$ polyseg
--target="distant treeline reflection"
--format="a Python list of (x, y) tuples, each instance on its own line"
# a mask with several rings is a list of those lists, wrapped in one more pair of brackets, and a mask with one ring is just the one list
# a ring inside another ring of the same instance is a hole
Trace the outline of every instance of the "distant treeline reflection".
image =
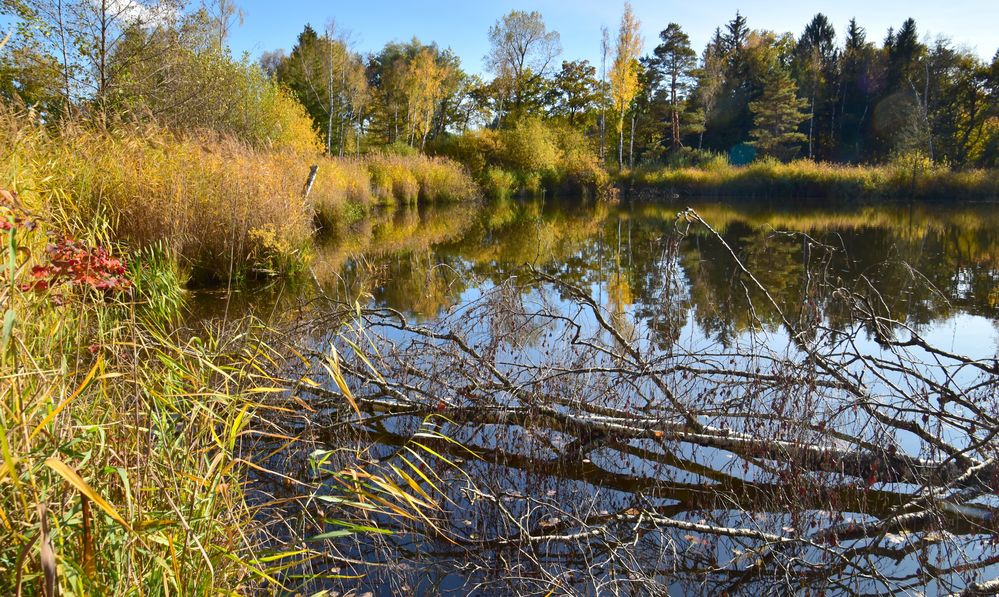
[[(705, 333), (724, 342), (756, 324), (747, 306), (747, 292), (719, 243), (703, 242), (703, 233), (694, 230), (679, 241), (677, 255), (665, 255), (663, 239), (677, 233), (676, 216), (687, 204), (610, 205), (602, 203), (498, 201), (479, 209), (465, 205), (404, 206), (374, 214), (358, 224), (344, 239), (332, 238), (319, 248), (314, 270), (328, 290), (353, 298), (368, 296), (378, 303), (429, 319), (461, 301), (466, 292), (503, 281), (524, 263), (595, 292), (608, 311), (648, 321), (668, 339), (688, 311)], [(994, 282), (999, 263), (999, 215), (987, 206), (895, 205), (839, 210), (818, 207), (746, 203), (724, 205), (707, 202), (693, 205), (724, 237), (780, 304), (799, 317), (820, 317), (833, 328), (851, 324), (850, 316), (835, 311), (820, 287), (810, 284), (809, 272), (820, 267), (840, 278), (847, 287), (876, 289), (892, 318), (919, 326), (960, 313), (994, 317), (999, 296)], [(662, 281), (667, 259), (678, 259), (682, 275), (664, 295)], [(767, 302), (755, 300), (755, 314), (765, 325), (778, 323)]]

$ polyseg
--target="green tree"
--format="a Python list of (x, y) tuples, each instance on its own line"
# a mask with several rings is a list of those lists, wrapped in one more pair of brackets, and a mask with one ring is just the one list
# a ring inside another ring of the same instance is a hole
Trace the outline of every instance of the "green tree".
[(512, 104), (510, 110), (519, 116), (524, 106), (539, 88), (538, 83), (547, 75), (552, 63), (561, 53), (560, 35), (547, 29), (539, 12), (515, 11), (510, 12), (489, 29), (490, 50), (485, 59), (486, 66), (502, 84), (501, 88), (505, 93), (505, 100)]
[(305, 106), (315, 123), (317, 129), (323, 131), (327, 153), (331, 155), (344, 155), (352, 136), (348, 128), (353, 127), (358, 137), (361, 133), (363, 108), (367, 101), (368, 83), (365, 66), (360, 57), (349, 49), (345, 35), (338, 33), (335, 23), (329, 23), (321, 37), (311, 26), (306, 26), (288, 57), (277, 70), (277, 80), (288, 87)]
[(775, 63), (764, 81), (763, 92), (759, 100), (750, 102), (749, 108), (753, 115), (754, 127), (751, 131), (752, 143), (761, 153), (784, 159), (790, 158), (799, 149), (798, 145), (807, 139), (806, 135), (798, 131), (799, 125), (809, 117), (804, 111), (808, 104), (807, 100), (798, 98), (796, 85), (786, 70)]
[(62, 82), (59, 76), (60, 68), (56, 59), (41, 52), (30, 45), (18, 44), (11, 47), (9, 45), (0, 56), (0, 97), (9, 102), (19, 102), (33, 110), (44, 118), (49, 119), (60, 113), (64, 105), (63, 99)]
[(691, 105), (695, 106), (693, 116), (696, 123), (695, 128), (698, 135), (698, 149), (702, 149), (708, 122), (714, 115), (714, 110), (723, 91), (726, 55), (720, 28), (717, 28), (712, 40), (706, 47), (702, 54), (700, 66), (694, 73), (696, 84), (692, 95), (695, 102)]
[[(800, 86), (807, 91), (809, 106), (808, 133), (808, 158), (814, 158), (816, 151), (816, 119), (827, 120), (835, 107), (835, 88), (830, 89), (829, 84), (834, 80), (837, 61), (837, 50), (835, 46), (835, 31), (825, 15), (818, 13), (806, 27), (799, 40), (795, 49), (794, 68)], [(826, 147), (832, 140), (826, 139), (821, 152), (823, 156), (827, 155)]]
[(655, 59), (653, 66), (667, 87), (668, 92), (670, 140), (673, 149), (681, 147), (681, 115), (684, 101), (693, 81), (692, 74), (696, 66), (697, 55), (691, 47), (689, 37), (677, 23), (671, 23), (659, 35), (661, 42), (654, 50)]
[[(130, 32), (139, 29), (146, 31), (168, 28), (174, 7), (170, 3), (148, 0), (1, 0), (0, 13), (12, 18), (16, 29), (16, 45), (23, 50), (30, 48), (30, 55), (38, 59), (36, 67), (49, 70), (56, 67), (64, 101), (67, 106), (92, 101), (104, 108), (114, 92), (114, 85), (120, 78), (120, 70), (134, 63), (154, 59), (142, 44), (123, 44)], [(131, 52), (126, 56), (125, 47)]]
[(865, 29), (857, 24), (856, 19), (851, 19), (848, 26), (844, 46), (838, 65), (839, 111), (837, 141), (836, 147), (832, 151), (831, 156), (841, 161), (856, 162), (862, 160), (868, 151), (866, 142), (868, 138), (872, 114), (872, 104), (880, 92), (882, 56), (872, 43), (867, 41)]
[(588, 116), (599, 106), (600, 99), (599, 88), (599, 82), (596, 78), (596, 69), (587, 60), (580, 61), (563, 61), (561, 69), (555, 76), (546, 101), (550, 107), (549, 111), (554, 116), (564, 118), (572, 126), (589, 120)]

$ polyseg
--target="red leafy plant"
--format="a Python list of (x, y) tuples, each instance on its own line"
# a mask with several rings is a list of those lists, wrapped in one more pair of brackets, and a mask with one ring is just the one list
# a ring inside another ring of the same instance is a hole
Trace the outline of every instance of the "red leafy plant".
[[(19, 285), (20, 290), (42, 292), (64, 283), (103, 292), (124, 291), (133, 287), (128, 277), (125, 259), (113, 256), (102, 246), (91, 247), (67, 234), (49, 244), (45, 252), (46, 262), (32, 267), (30, 274), (33, 281)], [(18, 201), (16, 193), (0, 189), (0, 231), (10, 231), (15, 227), (31, 231), (37, 228), (37, 222), (28, 215)]]
[(34, 266), (31, 271), (32, 282), (21, 286), (22, 290), (43, 291), (65, 282), (78, 286), (104, 292), (128, 290), (131, 286), (131, 282), (127, 277), (127, 268), (124, 259), (112, 256), (103, 246), (91, 247), (69, 236), (65, 236), (47, 247), (46, 253), (48, 260), (47, 264)]

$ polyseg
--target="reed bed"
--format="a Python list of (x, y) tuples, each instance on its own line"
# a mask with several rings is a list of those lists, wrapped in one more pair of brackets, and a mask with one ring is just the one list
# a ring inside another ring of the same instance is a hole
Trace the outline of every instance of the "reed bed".
[(250, 328), (210, 330), (184, 340), (165, 332), (158, 316), (171, 307), (150, 294), (163, 291), (149, 274), (137, 284), (115, 253), (74, 242), (78, 256), (91, 255), (87, 270), (71, 277), (57, 274), (61, 262), (44, 246), (59, 232), (7, 203), (0, 211), (5, 223), (1, 299), (4, 320), (0, 357), (0, 551), (0, 593), (13, 595), (94, 594), (204, 594), (245, 588), (265, 574), (252, 557), (251, 515), (243, 500), (238, 447), (254, 407), (252, 390), (260, 381), (259, 367), (253, 366), (269, 349)]
[(375, 153), (365, 158), (363, 162), (371, 175), (371, 185), (375, 196), (379, 202), (387, 204), (398, 202), (412, 204), (418, 201), (436, 202), (441, 201), (462, 201), (476, 196), (477, 190), (475, 183), (465, 169), (457, 166), (455, 162), (444, 158), (415, 155), (401, 155), (385, 153)]
[[(261, 466), (260, 439), (278, 443), (284, 451), (316, 458), (313, 448), (290, 430), (278, 433), (273, 419), (298, 411), (282, 404), (303, 405), (294, 388), (306, 383), (352, 413), (357, 404), (339, 369), (337, 354), (310, 354), (309, 375), (327, 383), (289, 376), (288, 354), (304, 358), (278, 331), (249, 318), (181, 330), (176, 322), (182, 276), (164, 245), (152, 245), (126, 260), (122, 244), (69, 238), (56, 222), (31, 214), (13, 193), (0, 191), (0, 521), (0, 595), (149, 595), (262, 594), (290, 591), (303, 578), (287, 575), (330, 552), (326, 542), (352, 534), (393, 533), (376, 527), (371, 516), (426, 522), (432, 529), (438, 489), (431, 480), (416, 482), (411, 474), (377, 466), (359, 445), (343, 463), (318, 462), (322, 477), (299, 480)], [(273, 504), (252, 504), (246, 497), (261, 476), (295, 485), (300, 503), (343, 504), (327, 508), (296, 535), (274, 535), (264, 523)], [(331, 491), (326, 479), (347, 480)]]
[(999, 172), (986, 170), (957, 171), (915, 158), (903, 158), (883, 166), (848, 166), (802, 160), (784, 163), (768, 159), (760, 160), (747, 166), (735, 166), (716, 160), (700, 167), (641, 169), (623, 173), (621, 179), (636, 193), (650, 196), (677, 194), (703, 196), (759, 198), (802, 198), (852, 200), (890, 199), (939, 200), (999, 200)]
[[(477, 196), (477, 188), (462, 167), (444, 159), (374, 155), (359, 159), (330, 159), (308, 153), (252, 147), (233, 138), (206, 134), (179, 135), (153, 126), (120, 125), (115, 127), (65, 123), (56, 131), (24, 114), (7, 109), (0, 111), (0, 161), (6, 180), (3, 184), (18, 193), (22, 200), (40, 213), (58, 215), (67, 226), (81, 234), (98, 231), (135, 249), (157, 243), (166, 244), (194, 274), (209, 280), (230, 280), (235, 276), (296, 272), (308, 265), (317, 228), (341, 230), (364, 215), (374, 203), (469, 200)], [(313, 163), (320, 171), (307, 198), (303, 196), (303, 186)]]

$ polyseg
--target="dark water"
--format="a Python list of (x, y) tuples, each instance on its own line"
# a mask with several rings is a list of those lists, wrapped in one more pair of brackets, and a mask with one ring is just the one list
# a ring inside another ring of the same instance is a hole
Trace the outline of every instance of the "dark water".
[[(785, 203), (608, 204), (551, 200), (411, 207), (377, 213), (319, 247), (313, 267), (317, 285), (254, 291), (231, 297), (203, 295), (194, 302), (194, 318), (254, 312), (265, 317), (296, 315), (318, 324), (300, 326), (308, 344), (321, 348), (341, 333), (328, 327), (323, 305), (334, 300), (361, 307), (389, 307), (427, 329), (460, 330), (489, 349), (494, 363), (546, 363), (574, 324), (595, 338), (602, 334), (593, 317), (560, 286), (518, 284), (531, 275), (526, 266), (578, 288), (641, 353), (732, 355), (733, 367), (759, 367), (754, 351), (787, 352), (789, 343), (781, 321), (818, 322), (827, 335), (851, 334), (860, 349), (878, 352), (878, 324), (859, 320), (830, 289), (854, 292), (887, 319), (909, 327), (940, 348), (978, 358), (995, 357), (999, 338), (999, 213), (993, 205), (887, 205), (836, 209)], [(688, 521), (780, 530), (884, 517), (905, 504), (919, 488), (897, 483), (839, 482), (789, 498), (787, 478), (721, 450), (678, 444), (667, 449), (651, 440), (595, 441), (543, 423), (457, 419), (433, 424), (422, 444), (452, 461), (446, 465), (433, 457), (446, 505), (438, 515), (441, 526), (454, 529), (451, 542), (388, 518), (377, 520), (397, 534), (372, 538), (353, 536), (334, 547), (345, 559), (288, 573), (289, 584), (301, 590), (369, 590), (379, 594), (696, 594), (717, 592), (723, 584), (705, 584), (724, 559), (747, 550), (735, 540), (705, 541), (659, 528), (628, 534), (636, 512), (655, 512)], [(833, 594), (911, 591), (943, 595), (995, 570), (979, 566), (970, 573), (926, 573), (930, 559), (938, 570), (957, 570), (962, 562), (992, 558), (990, 538), (953, 524), (946, 532), (969, 537), (946, 548), (936, 541), (908, 554), (867, 553), (863, 570), (892, 570), (884, 576), (840, 570), (799, 586)], [(380, 463), (393, 462), (427, 427), (429, 418), (421, 415), (370, 416), (363, 425), (352, 425), (350, 412), (318, 409), (322, 430), (310, 432), (313, 449), (336, 454), (347, 427), (375, 445), (370, 454)], [(441, 393), (442, 406), (458, 385), (479, 382), (466, 359), (435, 353), (441, 342), (429, 342), (411, 361), (429, 372), (411, 383)], [(535, 529), (557, 529), (571, 535), (575, 523), (616, 517), (622, 521), (595, 541), (558, 542), (506, 550), (500, 540), (517, 532), (514, 518)], [(595, 376), (574, 389), (551, 383), (545, 389), (577, 393), (603, 408), (644, 412), (631, 398), (656, 393), (645, 386), (623, 387), (621, 378)], [(380, 352), (413, 341), (411, 335), (391, 329), (377, 331)], [(739, 583), (733, 593), (785, 594), (789, 584)], [(691, 207), (726, 241), (676, 215)], [(894, 439), (915, 457), (926, 448), (903, 433)], [(403, 358), (386, 355), (381, 365), (404, 379)], [(767, 290), (772, 302), (738, 270), (733, 253)], [(601, 358), (567, 350), (562, 358), (602, 365)], [(434, 435), (438, 432), (476, 451), (477, 457)], [(501, 406), (529, 407), (520, 397), (508, 396)], [(538, 384), (520, 369), (515, 383)], [(295, 456), (280, 465), (295, 473)], [(307, 507), (277, 516), (302, 517)], [(690, 383), (690, 392), (704, 392), (707, 385)], [(468, 488), (499, 498), (490, 503)], [(863, 427), (855, 417), (840, 425)], [(319, 492), (337, 493), (328, 483)]]

